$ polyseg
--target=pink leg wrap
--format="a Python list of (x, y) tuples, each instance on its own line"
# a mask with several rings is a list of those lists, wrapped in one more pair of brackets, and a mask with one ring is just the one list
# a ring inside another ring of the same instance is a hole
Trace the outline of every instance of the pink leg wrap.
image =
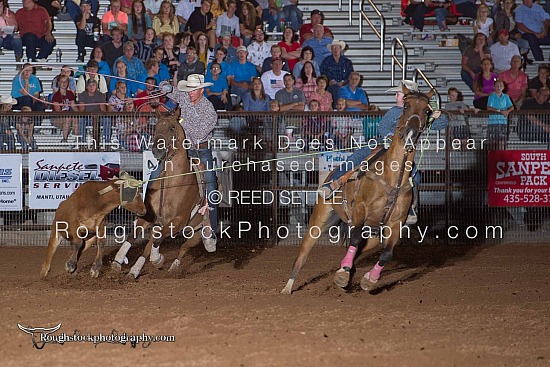
[(353, 261), (358, 248), (351, 246), (350, 246), (346, 254), (341, 263), (341, 266), (342, 268), (347, 267), (351, 268), (353, 265)]
[(380, 278), (380, 274), (384, 267), (379, 265), (378, 261), (369, 273), (370, 275), (370, 279), (374, 280), (378, 280)]

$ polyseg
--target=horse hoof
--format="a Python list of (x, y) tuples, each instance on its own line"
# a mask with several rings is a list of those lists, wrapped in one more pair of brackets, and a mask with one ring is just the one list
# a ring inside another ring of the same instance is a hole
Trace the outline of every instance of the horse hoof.
[(179, 259), (175, 259), (171, 265), (168, 271), (169, 272), (173, 272), (177, 270), (181, 264), (181, 261)]
[(91, 270), (90, 268), (90, 276), (93, 278), (98, 278), (100, 271), (98, 270), (96, 270), (92, 268)]
[(336, 273), (334, 277), (334, 282), (337, 286), (341, 288), (345, 288), (349, 283), (350, 276), (350, 272), (345, 270), (341, 267)]
[(207, 252), (211, 253), (216, 251), (216, 247), (217, 239), (212, 237), (208, 238), (203, 237), (203, 244)]
[(159, 258), (155, 262), (151, 262), (153, 266), (154, 266), (158, 269), (161, 269), (163, 265), (165, 258), (163, 254), (159, 254)]
[(128, 281), (135, 281), (137, 278), (137, 276), (130, 272), (125, 276)]
[(115, 261), (114, 260), (111, 264), (111, 270), (115, 272), (119, 272), (123, 269), (121, 269), (121, 264)]
[(65, 264), (65, 270), (69, 273), (71, 274), (75, 272), (76, 268), (76, 264), (74, 264), (69, 261), (68, 260)]
[(292, 290), (287, 287), (286, 287), (282, 289), (281, 294), (285, 294), (290, 295), (292, 294)]
[(371, 279), (370, 274), (370, 272), (367, 272), (363, 277), (360, 283), (361, 288), (366, 291), (369, 291), (373, 289), (378, 281), (378, 279)]

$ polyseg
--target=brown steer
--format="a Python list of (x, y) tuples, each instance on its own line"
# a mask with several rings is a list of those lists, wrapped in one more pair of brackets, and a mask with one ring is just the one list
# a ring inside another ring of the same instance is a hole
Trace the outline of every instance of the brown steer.
[(76, 269), (78, 260), (83, 251), (87, 250), (93, 243), (97, 242), (97, 255), (90, 271), (92, 277), (97, 278), (102, 264), (102, 240), (105, 236), (106, 216), (119, 205), (138, 215), (144, 215), (146, 211), (140, 192), (141, 183), (126, 173), (122, 173), (121, 178), (117, 178), (106, 181), (89, 181), (78, 187), (76, 191), (60, 204), (56, 211), (54, 220), (52, 224), (50, 238), (48, 244), (47, 255), (41, 270), (41, 277), (45, 278), (48, 274), (53, 256), (62, 239), (66, 239), (73, 244), (73, 253), (65, 265), (66, 272), (73, 273)]

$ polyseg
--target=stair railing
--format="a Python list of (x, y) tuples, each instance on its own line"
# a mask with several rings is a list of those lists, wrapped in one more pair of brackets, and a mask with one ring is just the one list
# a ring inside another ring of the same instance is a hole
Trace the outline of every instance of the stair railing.
[(437, 104), (437, 109), (441, 109), (441, 97), (438, 91), (437, 90), (422, 71), (418, 68), (416, 68), (413, 74), (413, 81), (417, 82), (418, 78), (420, 77), (426, 84), (429, 88), (434, 90), (435, 92), (435, 101)]
[[(394, 86), (395, 84), (395, 75), (396, 63), (402, 70), (402, 80), (406, 79), (407, 64), (408, 56), (408, 52), (406, 47), (402, 41), (398, 38), (393, 38), (391, 46), (391, 85)], [(396, 51), (397, 45), (401, 50), (401, 60), (399, 60), (399, 56)]]
[[(374, 3), (370, 0), (360, 0), (359, 13), (359, 40), (362, 40), (363, 32), (363, 20), (365, 20), (370, 27), (380, 40), (380, 71), (383, 71), (384, 54), (385, 44), (385, 38), (386, 28), (385, 19)], [(376, 14), (380, 21), (380, 31), (377, 29), (364, 10), (364, 6), (366, 2), (371, 6), (373, 10)], [(348, 0), (350, 1), (350, 9), (352, 8), (351, 3), (352, 0)]]
[[(353, 24), (352, 20), (352, 16), (353, 0), (348, 0), (348, 19), (349, 25), (351, 25)], [(338, 11), (342, 11), (343, 5), (343, 0), (339, 0), (338, 9)]]

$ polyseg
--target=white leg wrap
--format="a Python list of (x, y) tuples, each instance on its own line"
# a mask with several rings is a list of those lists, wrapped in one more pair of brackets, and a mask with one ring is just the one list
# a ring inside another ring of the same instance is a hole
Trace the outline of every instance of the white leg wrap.
[(289, 296), (292, 292), (292, 288), (294, 283), (294, 279), (289, 279), (285, 287), (281, 292), (283, 294), (289, 294)]
[(153, 245), (151, 249), (150, 258), (151, 263), (156, 263), (160, 260), (161, 254), (160, 256), (159, 247), (161, 246), (156, 247)]
[(177, 270), (181, 264), (181, 261), (179, 259), (175, 259), (171, 265), (168, 271), (171, 272)]
[(132, 268), (130, 269), (129, 274), (130, 274), (135, 278), (137, 278), (139, 275), (143, 266), (144, 266), (146, 259), (142, 256), (140, 256)]
[(131, 244), (127, 241), (125, 241), (117, 253), (114, 260), (120, 264), (128, 264), (128, 259), (126, 256), (128, 252), (131, 247)]

